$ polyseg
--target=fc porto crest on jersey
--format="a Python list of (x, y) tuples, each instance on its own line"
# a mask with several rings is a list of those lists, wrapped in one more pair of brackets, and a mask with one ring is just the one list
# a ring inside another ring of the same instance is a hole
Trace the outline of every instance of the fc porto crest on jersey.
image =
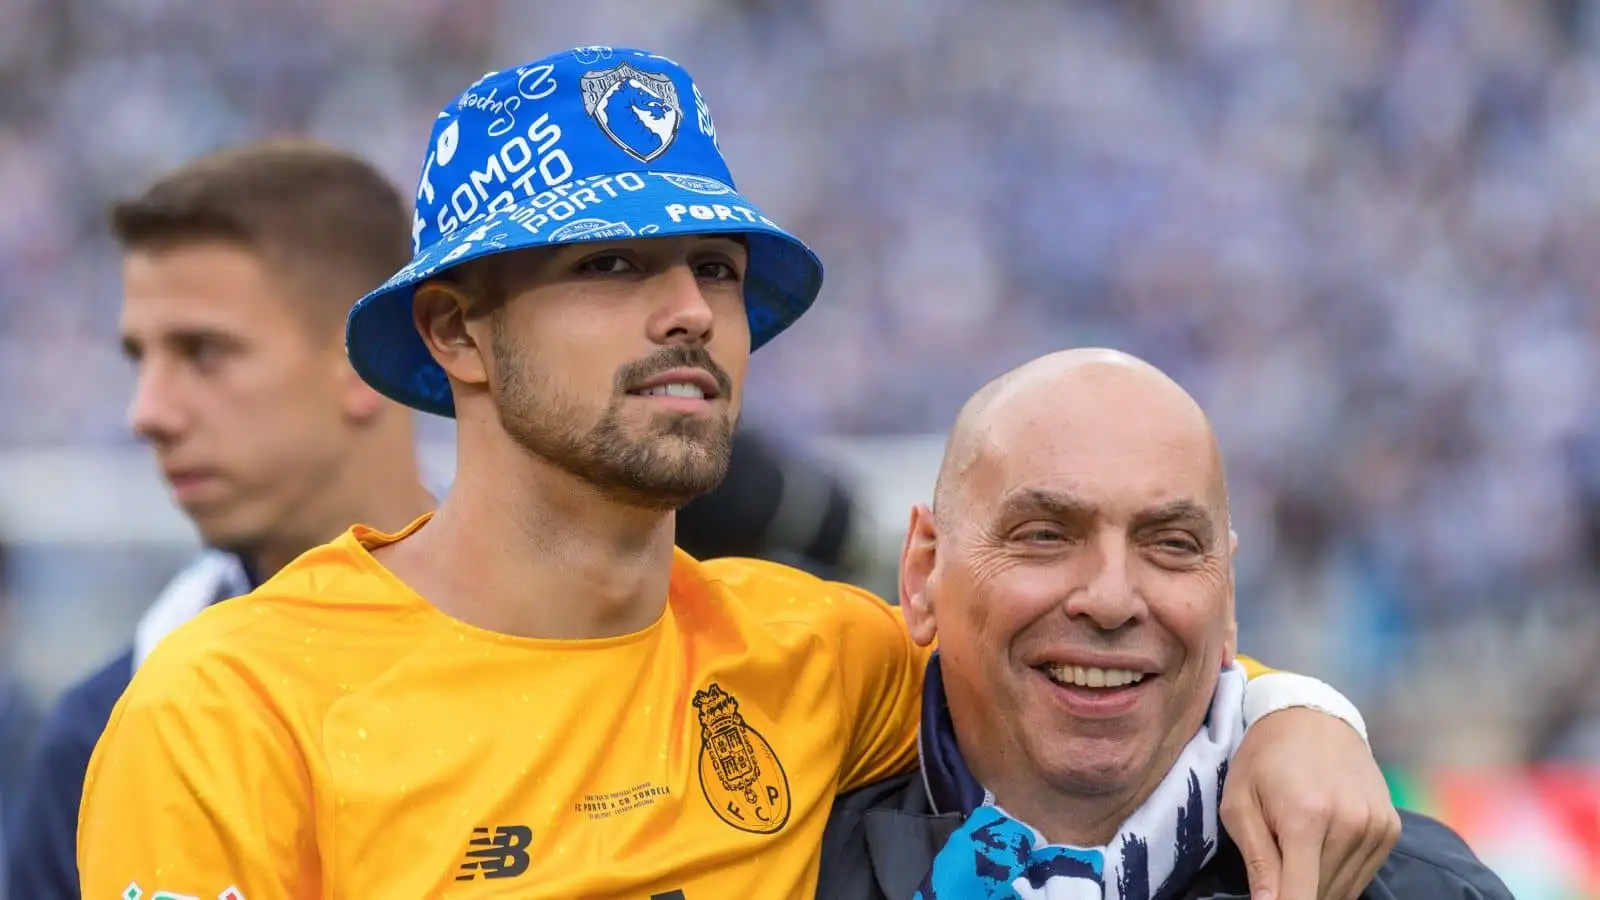
[(676, 86), (669, 77), (643, 71), (625, 61), (612, 69), (589, 72), (581, 77), (580, 84), (585, 108), (604, 133), (616, 144), (640, 162), (647, 163), (659, 157), (672, 145), (683, 117)]
[(699, 764), (700, 782), (707, 802), (723, 821), (737, 829), (758, 834), (769, 834), (781, 830), (788, 820), (791, 804), (786, 774), (770, 744), (744, 721), (737, 701), (713, 682), (707, 690), (697, 691), (693, 703), (699, 714), (702, 743)]

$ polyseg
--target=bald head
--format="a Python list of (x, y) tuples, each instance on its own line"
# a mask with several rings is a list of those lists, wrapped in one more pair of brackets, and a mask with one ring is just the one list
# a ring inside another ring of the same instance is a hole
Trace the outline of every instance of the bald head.
[(1193, 397), (1162, 371), (1138, 357), (1111, 349), (1083, 348), (1060, 351), (1035, 359), (993, 379), (970, 398), (959, 413), (948, 440), (935, 489), (935, 510), (943, 520), (964, 502), (973, 469), (988, 456), (1033, 446), (1054, 431), (1088, 441), (1135, 428), (1149, 432), (1152, 439), (1188, 444), (1202, 456), (1197, 460), (1213, 470), (1225, 514), (1226, 482), (1220, 450), (1207, 416)]
[[(1216, 440), (1201, 408), (1182, 388), (1150, 364), (1115, 351), (1090, 349), (1059, 352), (1033, 361), (986, 385), (962, 410), (947, 447), (933, 512), (914, 508), (902, 554), (900, 597), (908, 627), (916, 641), (940, 644), (940, 668), (956, 733), (985, 738), (962, 746), (970, 767), (997, 802), (1059, 843), (1100, 844), (1149, 796), (1201, 725), (1222, 668), (1233, 657), (1233, 544), (1228, 522), (1226, 485)], [(1134, 687), (1105, 680), (1103, 691), (1124, 692), (1125, 711), (1114, 716), (1077, 705), (1084, 692), (1102, 689), (1089, 670), (1109, 659), (1143, 675)]]

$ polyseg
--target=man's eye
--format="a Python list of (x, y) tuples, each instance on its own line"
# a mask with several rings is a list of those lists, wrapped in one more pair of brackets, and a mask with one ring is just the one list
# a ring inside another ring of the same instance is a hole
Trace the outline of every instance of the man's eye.
[(738, 271), (730, 264), (723, 262), (707, 262), (696, 265), (696, 277), (702, 279), (722, 281), (737, 281), (740, 277)]
[(215, 365), (220, 359), (224, 357), (226, 348), (219, 341), (203, 338), (184, 341), (180, 348), (184, 358), (195, 365), (204, 366)]
[(621, 255), (607, 254), (588, 259), (581, 263), (578, 268), (582, 272), (589, 274), (623, 274), (638, 270), (631, 261)]
[(1157, 541), (1157, 545), (1164, 550), (1169, 552), (1188, 555), (1197, 555), (1204, 551), (1196, 539), (1186, 536), (1164, 536)]

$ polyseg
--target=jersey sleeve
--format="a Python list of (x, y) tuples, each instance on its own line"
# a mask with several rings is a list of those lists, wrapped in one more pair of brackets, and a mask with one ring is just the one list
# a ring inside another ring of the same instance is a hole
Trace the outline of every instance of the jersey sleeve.
[(316, 896), (320, 893), (309, 780), (288, 729), (251, 687), (245, 675), (220, 661), (184, 659), (158, 654), (143, 665), (116, 709), (90, 760), (78, 822), (78, 862), (83, 897), (156, 896), (164, 892), (181, 897), (210, 898), (233, 895), (256, 900)]
[(1245, 670), (1247, 679), (1253, 680), (1263, 675), (1272, 673), (1276, 671), (1253, 658), (1241, 655), (1236, 655), (1235, 659)]
[(848, 740), (838, 790), (844, 792), (909, 770), (916, 763), (916, 736), (919, 727), (923, 678), (933, 650), (913, 644), (900, 610), (862, 589), (840, 584), (837, 588), (848, 593), (852, 602), (841, 604), (845, 615), (838, 648)]

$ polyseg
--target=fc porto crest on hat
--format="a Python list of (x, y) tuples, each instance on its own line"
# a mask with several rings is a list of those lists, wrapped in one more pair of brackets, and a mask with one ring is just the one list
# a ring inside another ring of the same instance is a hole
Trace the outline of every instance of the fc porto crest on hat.
[(645, 72), (626, 61), (610, 69), (585, 73), (579, 81), (586, 110), (608, 137), (621, 148), (641, 162), (651, 162), (672, 146), (683, 117), (676, 86), (668, 75)]

